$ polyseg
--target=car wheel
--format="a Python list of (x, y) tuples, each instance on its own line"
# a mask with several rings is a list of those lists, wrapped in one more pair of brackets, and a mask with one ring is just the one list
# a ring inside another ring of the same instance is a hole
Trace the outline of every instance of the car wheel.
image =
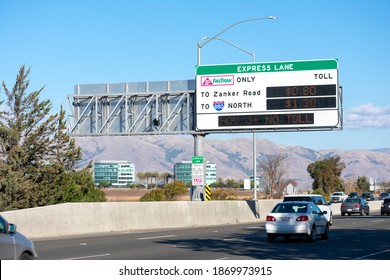
[(310, 233), (307, 237), (308, 240), (312, 242), (315, 240), (315, 234), (316, 228), (315, 230), (315, 225), (313, 225)]
[(32, 260), (34, 259), (33, 256), (27, 253), (23, 253), (20, 257), (19, 260)]
[(333, 224), (333, 215), (331, 211), (330, 216), (329, 226), (332, 226)]
[(275, 240), (276, 236), (273, 234), (269, 234), (267, 235), (268, 241), (269, 243), (273, 243)]
[(385, 214), (381, 212), (381, 216), (384, 216)]
[(348, 216), (351, 216), (351, 213), (348, 213)]
[(366, 211), (366, 216), (369, 216), (370, 212), (369, 214), (369, 211)]
[(340, 214), (343, 216), (345, 216), (345, 213), (343, 212)]
[(363, 216), (363, 208), (362, 210), (361, 208), (359, 212), (360, 216)]
[(328, 239), (329, 229), (329, 224), (327, 223), (325, 227), (324, 232), (321, 236), (321, 237), (323, 240), (327, 240)]

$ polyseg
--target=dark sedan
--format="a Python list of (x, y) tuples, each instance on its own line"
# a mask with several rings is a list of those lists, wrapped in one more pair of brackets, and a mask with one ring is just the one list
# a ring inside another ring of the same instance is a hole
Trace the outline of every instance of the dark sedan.
[(390, 215), (390, 196), (389, 198), (385, 198), (382, 203), (381, 206), (381, 215)]
[(390, 193), (388, 192), (384, 192), (380, 194), (379, 199), (382, 200), (385, 198), (390, 197)]
[(343, 217), (346, 213), (350, 216), (352, 214), (360, 214), (361, 216), (364, 214), (369, 215), (370, 209), (369, 205), (363, 198), (359, 197), (355, 197), (353, 198), (348, 198), (344, 200), (341, 206), (341, 214)]
[(374, 194), (371, 192), (365, 192), (362, 194), (362, 198), (368, 201), (372, 201), (375, 200)]

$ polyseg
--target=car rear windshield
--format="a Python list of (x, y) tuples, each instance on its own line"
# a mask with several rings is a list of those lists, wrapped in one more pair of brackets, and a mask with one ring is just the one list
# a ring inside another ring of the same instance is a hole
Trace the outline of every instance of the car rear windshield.
[(345, 200), (345, 203), (358, 203), (361, 201), (359, 199), (349, 198)]
[(287, 204), (280, 204), (276, 205), (272, 212), (275, 213), (306, 213), (307, 209), (307, 204), (299, 204), (289, 203)]
[(308, 201), (308, 202), (312, 201), (310, 197), (304, 197), (306, 196), (299, 197), (301, 196), (297, 196), (295, 197), (285, 197), (283, 201)]

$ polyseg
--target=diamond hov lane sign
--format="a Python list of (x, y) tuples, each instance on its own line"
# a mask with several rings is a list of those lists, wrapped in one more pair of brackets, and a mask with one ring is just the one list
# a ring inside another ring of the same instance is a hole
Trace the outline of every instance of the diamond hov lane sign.
[(338, 61), (334, 59), (318, 60), (283, 62), (255, 63), (220, 65), (204, 65), (196, 67), (196, 129), (203, 131), (266, 130), (337, 129), (341, 129), (341, 109), (338, 76)]

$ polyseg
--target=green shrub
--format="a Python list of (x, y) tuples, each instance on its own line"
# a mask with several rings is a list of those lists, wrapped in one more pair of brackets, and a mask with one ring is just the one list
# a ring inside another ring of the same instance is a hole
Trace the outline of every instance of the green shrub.
[(211, 192), (211, 200), (237, 200), (238, 198), (235, 191), (231, 190), (220, 189), (214, 190), (214, 188)]

